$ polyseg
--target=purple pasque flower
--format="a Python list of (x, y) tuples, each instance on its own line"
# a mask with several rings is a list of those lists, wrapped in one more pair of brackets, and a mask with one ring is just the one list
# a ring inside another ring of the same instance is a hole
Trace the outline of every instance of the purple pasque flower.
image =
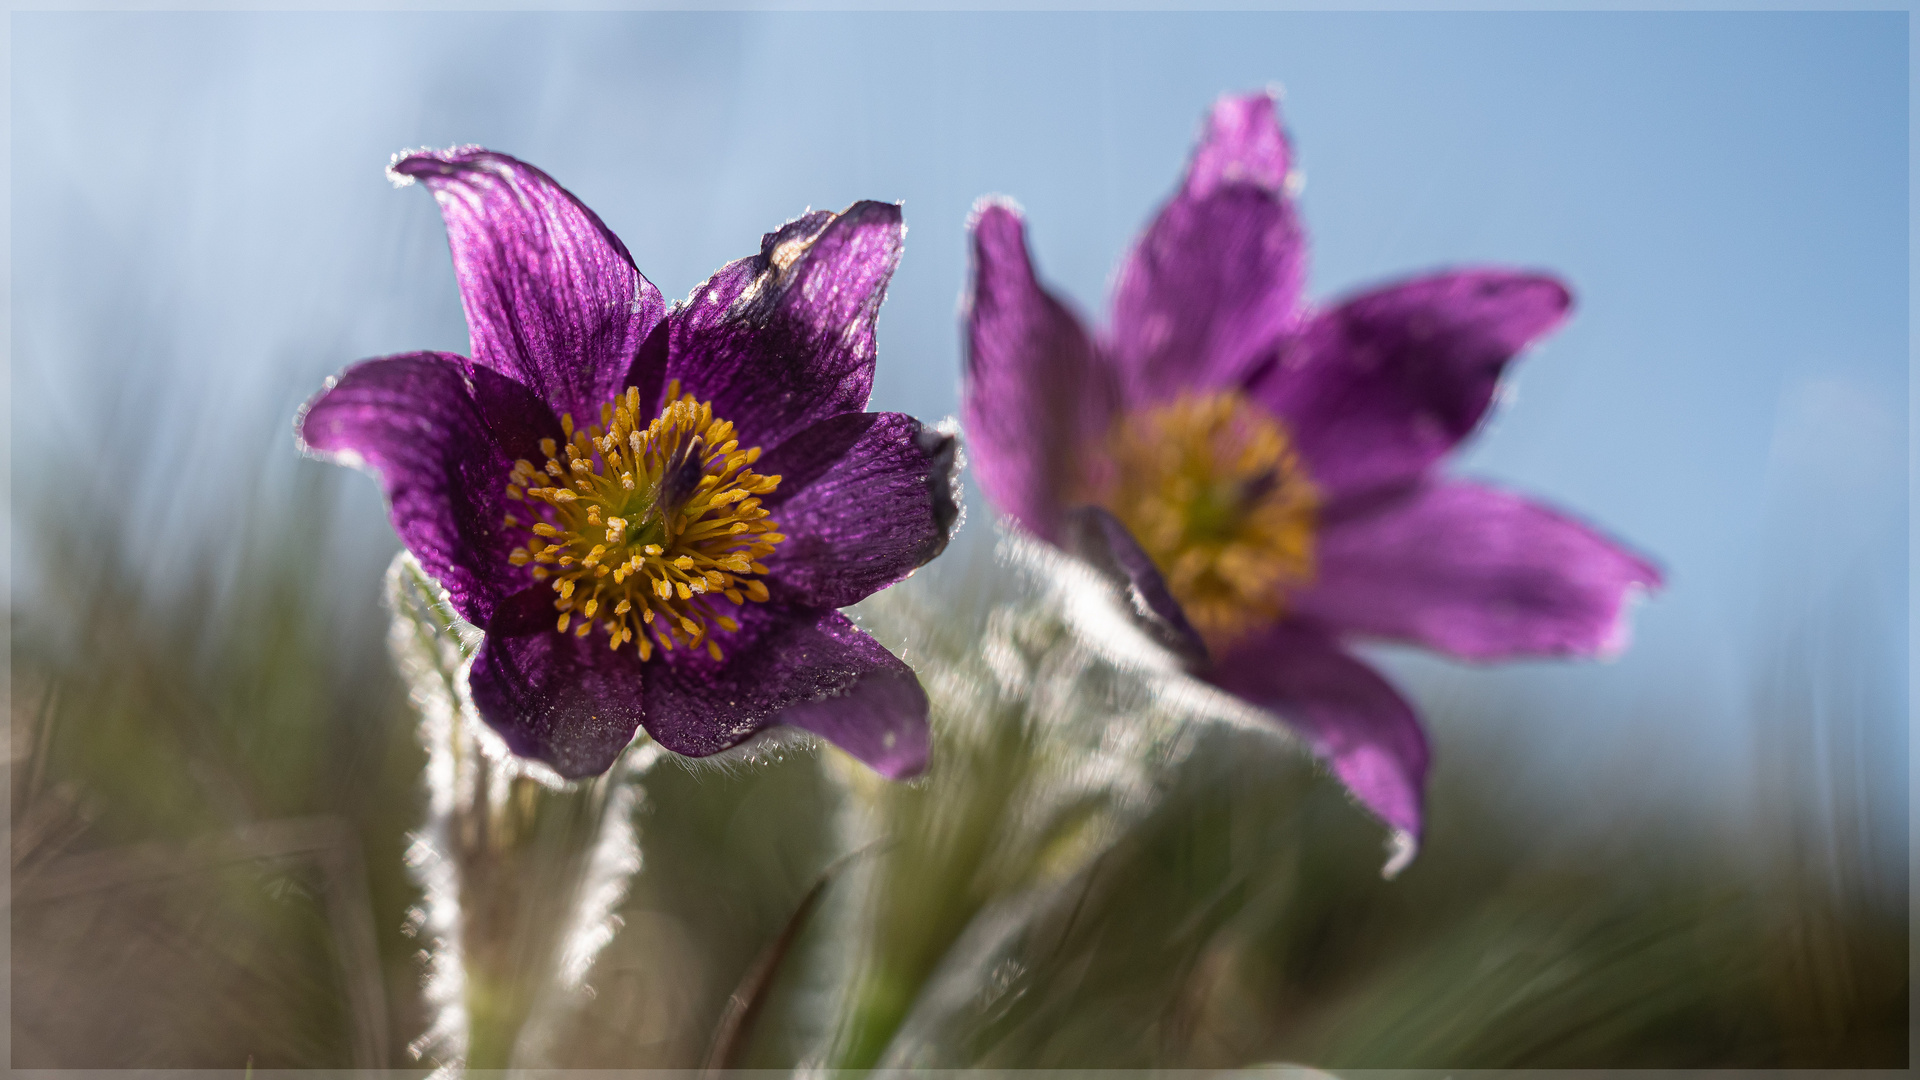
[(364, 361), (349, 368), (308, 404), (297, 430), (310, 452), (372, 467), (384, 486), (397, 533), (463, 617), (486, 632), (469, 674), (474, 704), (512, 750), (575, 778), (606, 770), (641, 726), (665, 748), (696, 757), (723, 751), (771, 724), (790, 724), (822, 735), (890, 777), (916, 774), (926, 763), (928, 702), (912, 670), (836, 611), (907, 575), (943, 550), (955, 518), (952, 440), (899, 413), (866, 413), (875, 361), (874, 321), (902, 247), (900, 208), (872, 201), (804, 216), (763, 237), (759, 254), (729, 264), (671, 310), (602, 221), (543, 172), (503, 154), (472, 147), (400, 156), (391, 173), (426, 184), (442, 209), (472, 340), (473, 358), (425, 351)]
[(1596, 655), (1625, 645), (1627, 596), (1661, 582), (1655, 566), (1574, 519), (1493, 487), (1439, 476), (1438, 462), (1481, 422), (1507, 362), (1563, 319), (1572, 300), (1554, 277), (1500, 269), (1459, 269), (1388, 285), (1319, 308), (1302, 303), (1306, 240), (1287, 188), (1290, 150), (1269, 94), (1222, 98), (1213, 110), (1182, 185), (1119, 267), (1106, 330), (1095, 335), (1036, 279), (1017, 208), (985, 200), (971, 223), (975, 268), (968, 312), (964, 417), (974, 473), (991, 500), (1024, 531), (1087, 556), (1127, 581), (1142, 619), (1212, 683), (1282, 716), (1307, 738), (1356, 796), (1408, 840), (1418, 838), (1429, 749), (1412, 707), (1345, 644), (1360, 637), (1412, 643), (1467, 660)]

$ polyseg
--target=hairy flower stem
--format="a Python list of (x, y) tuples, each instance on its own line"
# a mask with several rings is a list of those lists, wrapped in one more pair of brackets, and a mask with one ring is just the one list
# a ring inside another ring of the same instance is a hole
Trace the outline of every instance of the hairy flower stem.
[[(1018, 760), (1002, 760), (1010, 769), (987, 769), (990, 755), (970, 756), (965, 767), (936, 773), (924, 788), (884, 786), (848, 769), (854, 813), (870, 822), (888, 822), (891, 828), (914, 837), (902, 850), (885, 854), (872, 879), (874, 907), (870, 915), (866, 951), (846, 1008), (835, 1065), (840, 1068), (869, 1069), (880, 1061), (923, 986), (988, 898), (979, 875), (1002, 824), (1018, 775)], [(926, 836), (941, 824), (937, 844)]]
[(477, 645), (477, 634), (452, 615), (436, 585), (404, 554), (389, 574), (389, 598), (394, 614), (391, 644), (414, 694), (427, 761), (428, 817), (408, 857), (426, 896), (414, 922), (428, 939), (427, 997), (435, 1013), (430, 1027), (410, 1049), (446, 1069), (504, 1069), (513, 1065), (530, 1017), (555, 995), (575, 990), (597, 950), (611, 935), (611, 915), (638, 863), (630, 821), (638, 791), (633, 778), (653, 760), (650, 746), (637, 748), (605, 775), (568, 784), (541, 774), (497, 745), (471, 704), (464, 687), (463, 667)]
[(580, 884), (598, 832), (609, 783), (605, 776), (555, 790), (524, 774), (501, 781), (483, 773), (499, 771), (501, 764), (480, 758), (482, 799), (456, 809), (453, 834), (464, 917), (461, 932), (469, 1028), (468, 1067), (476, 1069), (502, 1069), (511, 1065), (520, 1033), (542, 993), (556, 980)]
[(1016, 912), (1050, 910), (1078, 894), (1091, 867), (1153, 803), (1165, 774), (1184, 757), (1192, 711), (1152, 673), (1118, 667), (1092, 647), (1063, 614), (1073, 601), (1047, 584), (1068, 575), (1054, 555), (1039, 555), (1043, 562), (1002, 561), (1006, 595), (985, 599), (974, 626), (912, 587), (896, 588), (861, 605), (864, 622), (883, 637), (906, 640), (929, 692), (938, 766), (921, 785), (890, 785), (851, 765), (841, 772), (849, 790), (846, 844), (879, 842), (863, 901), (863, 939), (849, 979), (829, 1063), (836, 1068), (951, 1067), (955, 1051), (942, 1040), (959, 1013), (977, 1013), (1016, 988), (1018, 962), (1005, 962), (983, 928), (1029, 920)]

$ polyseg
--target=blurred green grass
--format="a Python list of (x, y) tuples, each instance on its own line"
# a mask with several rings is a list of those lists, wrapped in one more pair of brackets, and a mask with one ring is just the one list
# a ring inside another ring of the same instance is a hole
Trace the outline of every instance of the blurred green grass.
[[(636, 818), (645, 862), (620, 913), (625, 926), (587, 977), (593, 991), (558, 1011), (540, 1064), (580, 1067), (696, 1067), (733, 989), (834, 857), (872, 839), (879, 843), (840, 875), (781, 972), (740, 1060), (755, 1067), (874, 1061), (893, 1049), (924, 990), (983, 914), (1025, 896), (1020, 933), (940, 1024), (914, 1028), (922, 1054), (945, 1064), (991, 1067), (1215, 1067), (1285, 1059), (1325, 1067), (1898, 1067), (1907, 1061), (1907, 898), (1843, 838), (1862, 829), (1847, 775), (1808, 773), (1826, 738), (1785, 694), (1760, 727), (1783, 766), (1749, 846), (1733, 847), (1688, 820), (1642, 820), (1605, 841), (1562, 837), (1496, 796), (1512, 763), (1444, 721), (1427, 849), (1398, 881), (1381, 881), (1382, 833), (1326, 778), (1280, 741), (1226, 728), (1200, 731), (1155, 773), (1153, 798), (1121, 812), (1108, 792), (1070, 790), (1074, 773), (1049, 755), (1051, 715), (1070, 707), (1124, 711), (1129, 701), (1093, 669), (1062, 673), (1052, 702), (998, 689), (977, 709), (979, 642), (996, 606), (1023, 602), (974, 537), (873, 610), (882, 637), (920, 626), (909, 653), (936, 697), (936, 772), (911, 787), (852, 781), (831, 753), (789, 743), (738, 762), (656, 766)], [(35, 603), (11, 611), (15, 895), (73, 859), (232, 834), (252, 823), (328, 817), (355, 839), (379, 961), (370, 978), (385, 1009), (387, 1063), (412, 1067), (404, 1046), (424, 1028), (422, 942), (405, 931), (418, 896), (403, 867), (409, 834), (424, 818), (416, 728), (386, 651), (376, 562), (340, 567), (334, 545), (366, 546), (333, 516), (339, 487), (365, 478), (303, 460), (282, 499), (261, 501), (235, 548), (210, 551), (188, 580), (152, 581), (129, 526), (82, 502), (27, 498), (18, 515), (55, 557), (32, 567)], [(81, 904), (14, 905), (16, 1014), (16, 1063), (61, 1066), (304, 1067), (349, 1065), (356, 1032), (339, 912), (313, 899), (328, 886), (309, 868), (269, 859), (184, 878), (173, 893), (105, 888)], [(84, 973), (111, 961), (121, 993), (89, 994)], [(206, 1024), (163, 1023), (188, 1000)], [(1036, 643), (1036, 664), (1062, 647)]]

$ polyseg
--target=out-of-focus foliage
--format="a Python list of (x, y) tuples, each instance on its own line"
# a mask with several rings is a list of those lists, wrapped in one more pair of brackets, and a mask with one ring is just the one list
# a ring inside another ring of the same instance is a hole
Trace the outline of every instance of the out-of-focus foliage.
[[(13, 615), (14, 1064), (21, 1066), (281, 1067), (349, 1063), (419, 1026), (415, 946), (402, 932), (402, 915), (414, 901), (402, 866), (408, 821), (417, 815), (420, 760), (405, 699), (386, 653), (382, 618), (371, 605), (353, 626), (329, 625), (321, 599), (336, 583), (315, 577), (328, 545), (333, 478), (317, 465), (301, 468), (282, 514), (235, 514), (243, 533), (225, 563), (206, 558), (189, 580), (155, 581), (141, 573), (140, 540), (124, 523), (88, 515), (86, 502), (50, 500), (21, 508), (47, 560), (30, 568), (38, 604)], [(251, 824), (305, 822), (327, 841), (222, 854)], [(355, 923), (370, 928), (378, 943), (371, 959), (345, 941)], [(379, 1016), (356, 1016), (347, 1003), (373, 1001)]]
[[(644, 862), (618, 912), (623, 927), (585, 977), (590, 990), (534, 1005), (541, 1030), (518, 1049), (524, 1065), (689, 1067), (705, 1061), (728, 1001), (826, 871), (827, 888), (732, 1055), (743, 1066), (894, 1062), (990, 1066), (1212, 1067), (1280, 1060), (1338, 1067), (1819, 1066), (1903, 1064), (1907, 1047), (1906, 896), (1867, 866), (1846, 768), (1846, 734), (1795, 693), (1773, 690), (1758, 707), (1771, 814), (1740, 845), (1687, 819), (1655, 819), (1603, 840), (1578, 840), (1512, 811), (1498, 749), (1466, 745), (1460, 705), (1438, 717), (1440, 752), (1426, 850), (1397, 881), (1381, 881), (1381, 831), (1285, 740), (1228, 724), (1175, 722), (1205, 704), (1167, 697), (1178, 683), (1119, 670), (1081, 646), (1044, 598), (975, 540), (860, 611), (862, 621), (917, 666), (935, 702), (935, 771), (914, 786), (883, 786), (827, 752), (789, 741), (733, 760), (653, 767), (635, 816)], [(302, 466), (292, 512), (258, 511), (241, 550), (190, 582), (148, 580), (122, 523), (63, 505), (20, 513), (54, 557), (33, 567), (35, 604), (13, 611), (14, 1064), (309, 1067), (353, 1064), (375, 1049), (396, 1067), (427, 1023), (417, 893), (403, 860), (427, 818), (416, 723), (388, 654), (375, 563), (361, 582), (328, 576), (330, 469)]]

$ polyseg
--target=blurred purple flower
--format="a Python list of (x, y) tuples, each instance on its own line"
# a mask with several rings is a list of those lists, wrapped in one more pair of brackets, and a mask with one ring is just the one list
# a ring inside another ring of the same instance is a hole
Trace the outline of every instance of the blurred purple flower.
[(964, 415), (975, 475), (996, 505), (1030, 534), (1080, 553), (1126, 579), (1141, 619), (1211, 682), (1292, 722), (1361, 801), (1411, 841), (1420, 831), (1429, 749), (1412, 708), (1382, 677), (1343, 647), (1351, 637), (1406, 641), (1469, 660), (1599, 654), (1625, 645), (1625, 600), (1636, 587), (1658, 587), (1658, 569), (1579, 522), (1499, 489), (1438, 477), (1437, 463), (1480, 423), (1508, 361), (1564, 319), (1571, 295), (1551, 276), (1497, 269), (1458, 270), (1386, 286), (1319, 309), (1302, 304), (1306, 241), (1287, 189), (1290, 150), (1269, 94), (1224, 98), (1215, 106), (1182, 186), (1120, 265), (1105, 333), (1095, 336), (1036, 280), (1016, 207), (988, 199), (975, 214)]
[(473, 702), (512, 750), (575, 778), (606, 770), (641, 726), (666, 748), (697, 757), (724, 750), (772, 724), (792, 724), (826, 737), (890, 777), (916, 774), (926, 762), (928, 701), (912, 671), (836, 611), (901, 578), (943, 550), (955, 517), (952, 441), (902, 414), (865, 412), (875, 364), (874, 321), (902, 246), (899, 207), (860, 201), (841, 214), (813, 212), (762, 238), (761, 253), (726, 266), (671, 311), (602, 221), (541, 171), (502, 154), (466, 148), (401, 156), (391, 172), (426, 184), (445, 218), (475, 356), (417, 352), (353, 365), (309, 403), (297, 430), (312, 453), (373, 468), (384, 486), (397, 533), (463, 617), (486, 632), (470, 673)]

